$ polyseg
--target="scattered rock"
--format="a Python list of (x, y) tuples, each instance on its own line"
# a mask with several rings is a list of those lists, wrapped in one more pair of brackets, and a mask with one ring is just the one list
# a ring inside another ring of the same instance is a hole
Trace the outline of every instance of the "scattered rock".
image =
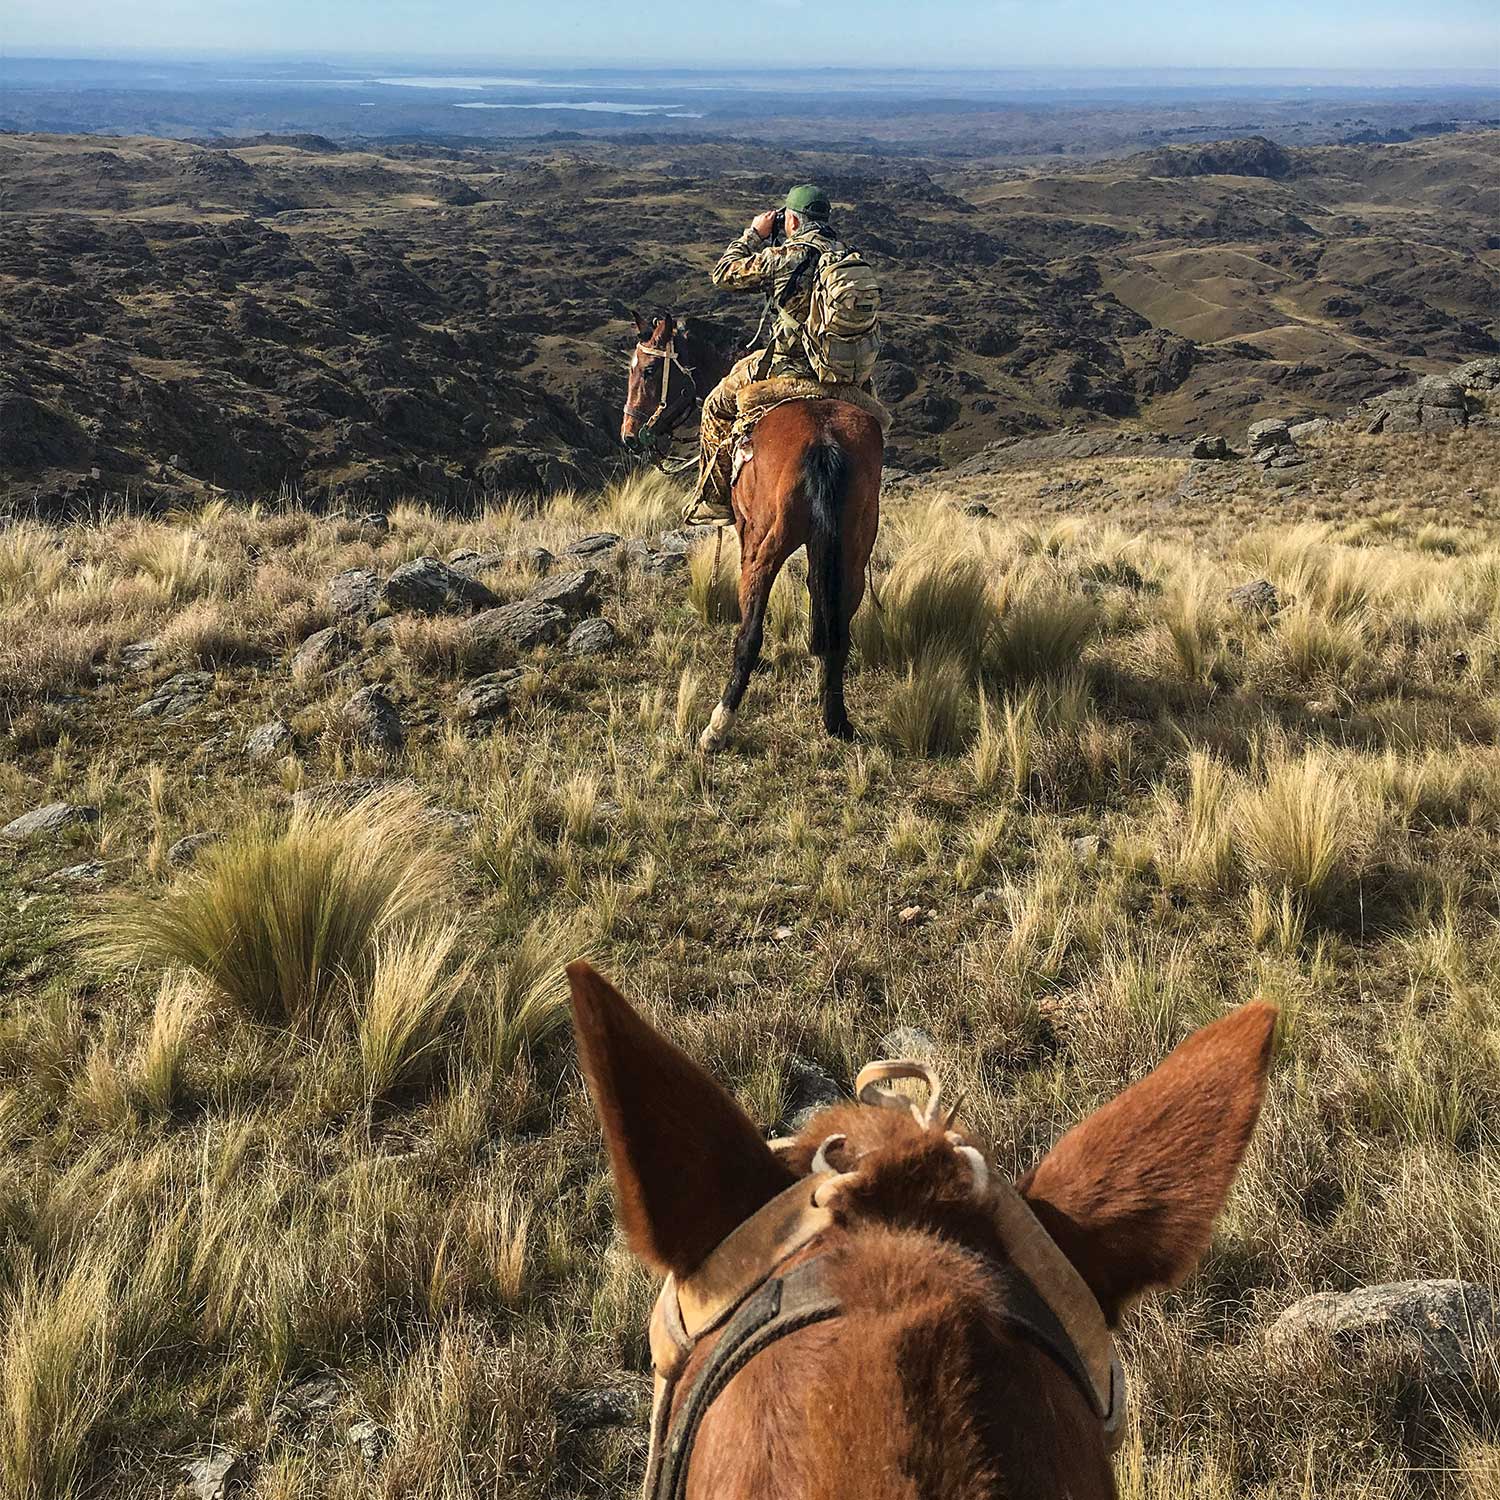
[(1193, 459), (1204, 460), (1223, 460), (1233, 457), (1232, 451), (1222, 435), (1201, 435), (1194, 442), (1189, 454)]
[(221, 839), (222, 835), (219, 831), (204, 831), (184, 836), (171, 845), (167, 852), (168, 865), (175, 869), (184, 869), (193, 863), (203, 850)]
[(149, 698), (133, 709), (133, 716), (138, 718), (155, 717), (173, 719), (184, 717), (201, 703), (213, 687), (214, 678), (211, 672), (191, 671), (176, 674), (158, 686)]
[(154, 640), (143, 640), (122, 646), (120, 653), (120, 662), (123, 669), (130, 671), (140, 671), (149, 669), (155, 663), (159, 650), (158, 642)]
[(381, 597), (381, 581), (375, 573), (368, 569), (356, 567), (344, 570), (331, 579), (328, 586), (329, 602), (334, 614), (341, 618), (355, 620), (373, 620)]
[(544, 575), (550, 572), (556, 562), (555, 555), (545, 548), (537, 546), (525, 549), (520, 555), (523, 566), (530, 571)]
[(1472, 1376), (1478, 1362), (1492, 1359), (1500, 1342), (1500, 1306), (1493, 1291), (1482, 1284), (1452, 1280), (1431, 1280), (1383, 1284), (1344, 1292), (1316, 1293), (1287, 1308), (1265, 1332), (1267, 1350), (1274, 1355), (1308, 1347), (1334, 1351), (1349, 1363), (1358, 1363), (1378, 1349), (1396, 1352), (1404, 1362), (1424, 1367), (1433, 1373), (1461, 1379)]
[(508, 710), (512, 689), (524, 674), (518, 669), (507, 669), (479, 677), (471, 681), (460, 692), (457, 699), (457, 709), (462, 717), (477, 721), (487, 721), (500, 716)]
[(391, 610), (435, 614), (455, 603), (481, 608), (493, 608), (500, 602), (497, 596), (483, 584), (434, 557), (424, 556), (398, 567), (388, 578), (382, 588), (382, 597)]
[(195, 1500), (225, 1500), (231, 1485), (238, 1476), (242, 1456), (230, 1450), (224, 1450), (209, 1457), (194, 1460), (185, 1465), (184, 1474), (188, 1488)]
[(1283, 602), (1276, 588), (1268, 579), (1258, 579), (1230, 588), (1225, 597), (1230, 605), (1247, 613), (1256, 613), (1270, 615), (1277, 613), (1282, 607)]
[(384, 686), (375, 684), (359, 689), (346, 703), (340, 712), (340, 717), (352, 730), (357, 740), (368, 748), (385, 755), (398, 755), (404, 747), (404, 730), (399, 712)]
[(306, 1416), (330, 1410), (337, 1405), (343, 1390), (343, 1382), (334, 1374), (320, 1373), (309, 1376), (298, 1382), (281, 1395), (279, 1404), (288, 1412), (300, 1416)]
[(1104, 848), (1104, 842), (1099, 834), (1087, 834), (1070, 839), (1070, 850), (1077, 862), (1084, 865), (1091, 865), (1097, 862)]
[(841, 1101), (843, 1094), (836, 1082), (816, 1063), (799, 1056), (793, 1056), (788, 1063), (786, 1087), (784, 1093), (784, 1116), (779, 1133), (792, 1134), (802, 1129), (810, 1118), (821, 1110)]
[(614, 551), (621, 544), (621, 538), (617, 533), (601, 532), (587, 535), (570, 544), (566, 549), (567, 554), (576, 558), (586, 558), (603, 557)]
[(70, 866), (56, 871), (49, 877), (50, 881), (60, 884), (88, 884), (102, 881), (105, 874), (105, 864), (98, 859)]
[(567, 642), (567, 650), (570, 655), (581, 656), (604, 654), (613, 649), (617, 639), (615, 629), (609, 621), (599, 616), (581, 621), (572, 631)]
[(993, 519), (994, 514), (990, 507), (982, 502), (976, 500), (964, 503), (960, 508), (962, 514), (967, 517)]
[(564, 610), (551, 603), (530, 599), (526, 599), (476, 614), (466, 627), (467, 643), (477, 650), (523, 652), (542, 644), (555, 642), (567, 632), (569, 620)]
[(53, 835), (79, 825), (97, 820), (100, 811), (95, 807), (68, 803), (59, 801), (36, 808), (13, 819), (0, 830), (0, 837), (9, 841), (22, 842)]
[(1334, 424), (1330, 419), (1321, 417), (1290, 425), (1289, 432), (1293, 441), (1299, 443), (1325, 435), (1333, 430)]
[(346, 1435), (350, 1444), (359, 1452), (366, 1463), (373, 1464), (378, 1462), (386, 1446), (388, 1436), (376, 1423), (368, 1419), (360, 1419), (350, 1425)]
[(327, 672), (347, 662), (357, 651), (357, 643), (338, 626), (331, 626), (318, 631), (306, 638), (293, 656), (290, 664), (293, 676), (304, 677)]
[(448, 564), (454, 571), (471, 580), (478, 580), (481, 574), (502, 566), (506, 560), (505, 554), (496, 552), (482, 553), (471, 550), (461, 550), (451, 555), (448, 560)]
[(245, 743), (245, 753), (252, 761), (264, 761), (278, 758), (291, 752), (295, 747), (295, 738), (290, 726), (283, 720), (277, 718), (264, 723), (251, 732)]
[(922, 1029), (909, 1026), (899, 1026), (880, 1039), (880, 1056), (884, 1058), (899, 1059), (927, 1060), (933, 1056), (935, 1049), (932, 1038)]
[(600, 575), (593, 567), (557, 576), (540, 585), (527, 596), (528, 603), (553, 605), (573, 619), (597, 611), (600, 601), (599, 589)]
[(1289, 425), (1284, 419), (1266, 419), (1252, 424), (1248, 431), (1247, 440), (1252, 454), (1291, 445), (1292, 440)]
[(773, 941), (784, 941), (790, 938), (794, 935), (794, 929), (786, 925), (780, 925), (773, 930), (771, 936)]
[(389, 535), (391, 528), (391, 524), (387, 514), (380, 512), (368, 512), (354, 518), (356, 524), (364, 530), (382, 538)]
[(925, 919), (926, 915), (925, 909), (919, 905), (910, 905), (901, 909), (898, 914), (898, 920), (901, 925), (914, 925)]
[(559, 1424), (573, 1432), (607, 1427), (632, 1425), (644, 1419), (649, 1410), (651, 1396), (649, 1383), (643, 1380), (636, 1384), (620, 1384), (560, 1393), (554, 1399), (554, 1408)]

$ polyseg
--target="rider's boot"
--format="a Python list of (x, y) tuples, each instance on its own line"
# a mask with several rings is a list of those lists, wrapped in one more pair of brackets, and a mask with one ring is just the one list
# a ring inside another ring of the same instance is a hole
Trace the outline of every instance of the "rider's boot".
[(694, 491), (683, 511), (683, 521), (690, 525), (714, 524), (723, 525), (732, 523), (735, 518), (730, 498), (732, 454), (732, 442), (723, 442), (713, 449), (705, 448), (700, 454), (700, 472)]

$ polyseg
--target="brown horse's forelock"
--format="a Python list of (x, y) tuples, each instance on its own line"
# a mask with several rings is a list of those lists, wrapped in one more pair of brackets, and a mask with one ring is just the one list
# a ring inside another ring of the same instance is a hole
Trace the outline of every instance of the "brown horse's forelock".
[[(706, 1417), (694, 1456), (688, 1500), (720, 1494), (754, 1494), (766, 1500), (846, 1493), (829, 1478), (846, 1471), (851, 1452), (906, 1452), (900, 1471), (876, 1478), (863, 1500), (1008, 1500), (1023, 1494), (1070, 1494), (1077, 1500), (1107, 1500), (1114, 1492), (1098, 1423), (1072, 1381), (1051, 1358), (1000, 1325), (994, 1314), (1006, 1255), (992, 1220), (975, 1196), (971, 1171), (941, 1134), (897, 1113), (850, 1104), (815, 1116), (783, 1159), (796, 1172), (806, 1172), (821, 1142), (837, 1134), (847, 1137), (834, 1165), (859, 1169), (841, 1193), (835, 1232), (793, 1259), (827, 1255), (844, 1313), (838, 1321), (787, 1339), (749, 1363)], [(1044, 1421), (1027, 1421), (1028, 1412), (1046, 1413)]]

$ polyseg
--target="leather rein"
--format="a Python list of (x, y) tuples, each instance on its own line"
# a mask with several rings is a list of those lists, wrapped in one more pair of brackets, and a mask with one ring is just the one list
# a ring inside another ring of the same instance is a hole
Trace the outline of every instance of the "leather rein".
[[(631, 369), (639, 359), (663, 361), (660, 399), (655, 409), (649, 412), (643, 407), (627, 403), (623, 414), (644, 420), (635, 437), (635, 448), (663, 468), (668, 461), (662, 450), (670, 445), (677, 425), (689, 410), (702, 406), (693, 378), (694, 370), (683, 363), (677, 352), (675, 334), (663, 349), (639, 341), (632, 356)], [(667, 424), (663, 422), (672, 403), (672, 373), (674, 369), (687, 381), (688, 400)]]
[[(734, 1230), (687, 1279), (666, 1278), (652, 1314), (649, 1335), (654, 1375), (654, 1392), (644, 1500), (685, 1500), (690, 1459), (703, 1417), (731, 1379), (762, 1351), (788, 1334), (844, 1315), (831, 1275), (831, 1255), (814, 1254), (789, 1267), (787, 1263), (834, 1226), (838, 1198), (860, 1172), (831, 1169), (827, 1156), (844, 1138), (833, 1135), (820, 1146), (809, 1171)], [(856, 1098), (864, 1104), (910, 1110), (924, 1129), (939, 1129), (973, 1170), (975, 1195), (989, 1210), (1009, 1261), (995, 1270), (1005, 1293), (990, 1306), (992, 1322), (1047, 1354), (1073, 1381), (1102, 1425), (1107, 1451), (1115, 1452), (1124, 1438), (1125, 1378), (1099, 1302), (1009, 1181), (993, 1177), (981, 1154), (949, 1129), (955, 1111), (939, 1116), (940, 1085), (931, 1069), (920, 1062), (897, 1060), (869, 1064), (856, 1079)], [(928, 1085), (928, 1100), (922, 1109), (883, 1085), (897, 1079), (916, 1079)], [(683, 1374), (700, 1340), (717, 1331), (720, 1336), (685, 1386)], [(793, 1142), (772, 1141), (772, 1150), (785, 1151)]]

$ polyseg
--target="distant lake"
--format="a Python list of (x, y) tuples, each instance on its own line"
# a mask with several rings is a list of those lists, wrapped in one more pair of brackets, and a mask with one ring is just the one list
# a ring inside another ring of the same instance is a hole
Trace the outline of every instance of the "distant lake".
[(454, 108), (476, 110), (521, 109), (526, 110), (566, 110), (633, 115), (657, 115), (663, 118), (680, 119), (700, 119), (705, 117), (701, 112), (688, 112), (673, 104), (648, 104), (613, 101), (550, 101), (541, 103), (513, 104), (494, 102), (468, 102), (457, 104)]

